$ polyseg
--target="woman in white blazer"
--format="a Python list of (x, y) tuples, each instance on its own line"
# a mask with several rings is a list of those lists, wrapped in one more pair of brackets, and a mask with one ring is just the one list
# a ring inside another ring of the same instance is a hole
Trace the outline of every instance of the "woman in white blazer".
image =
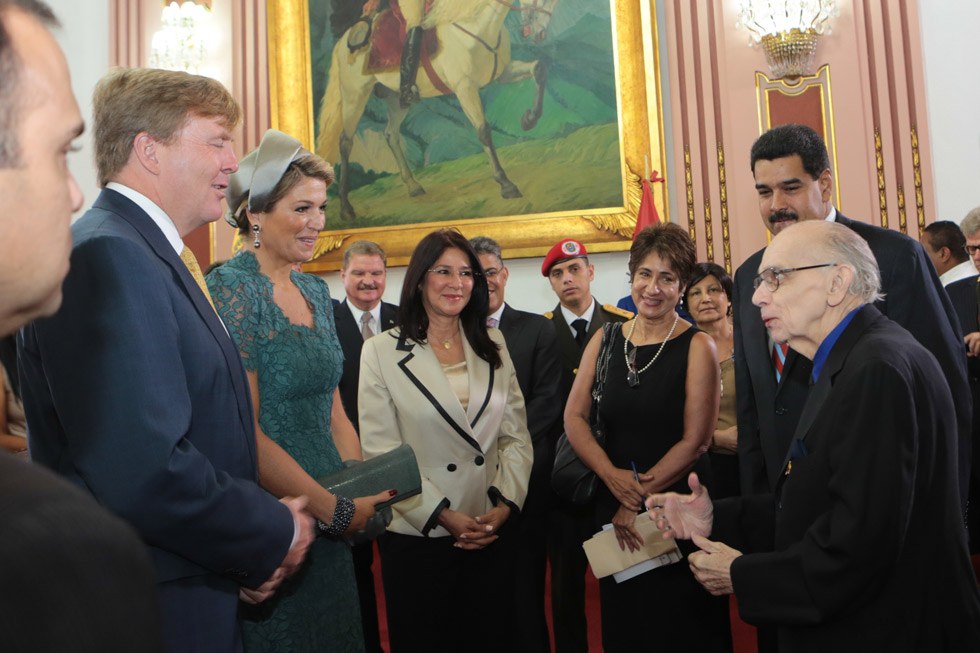
[(454, 230), (439, 230), (424, 237), (414, 252), (406, 272), (396, 327), (366, 341), (362, 350), (359, 387), (360, 436), (365, 460), (407, 443), (414, 448), (422, 478), (422, 493), (393, 506), (393, 520), (379, 543), (391, 652), (414, 650), (500, 650), (512, 629), (502, 627), (485, 628), (487, 615), (506, 615), (514, 578), (497, 539), (508, 537), (506, 524), (522, 507), (533, 461), (522, 394), (500, 331), (485, 328), (489, 294), (478, 258), (466, 239)]

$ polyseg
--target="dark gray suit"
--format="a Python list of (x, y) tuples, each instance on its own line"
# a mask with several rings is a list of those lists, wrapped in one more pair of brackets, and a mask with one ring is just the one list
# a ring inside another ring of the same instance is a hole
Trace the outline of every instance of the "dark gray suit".
[(4, 650), (29, 652), (70, 651), (81, 653), (163, 653), (159, 606), (153, 570), (145, 547), (131, 527), (98, 505), (90, 496), (44, 468), (0, 452), (0, 520), (4, 534), (0, 539), (0, 592), (4, 598), (0, 618), (0, 641)]
[(554, 446), (561, 424), (561, 400), (560, 391), (561, 367), (558, 343), (551, 321), (540, 315), (516, 310), (505, 304), (498, 326), (502, 333), (512, 360), (525, 403), (528, 427), (534, 448), (534, 459), (527, 496), (521, 514), (508, 525), (517, 531), (514, 538), (501, 538), (501, 543), (510, 548), (513, 569), (516, 573), (516, 589), (511, 606), (519, 617), (515, 620), (516, 641), (521, 642), (521, 651), (551, 651), (544, 609), (548, 521), (548, 513), (553, 506), (553, 493), (550, 487), (550, 477), (554, 455)]
[[(343, 372), (338, 386), (343, 406), (355, 429), (359, 432), (357, 397), (362, 342), (361, 325), (356, 323), (346, 298), (334, 305), (334, 318), (338, 335), (344, 355)], [(394, 327), (398, 306), (382, 301), (380, 315), (382, 332)]]
[[(973, 438), (972, 471), (968, 502), (967, 522), (969, 529), (971, 553), (980, 553), (980, 413), (977, 409), (980, 404), (980, 359), (970, 356), (967, 359), (968, 378), (974, 406), (972, 434)], [(978, 331), (978, 281), (980, 277), (975, 275), (951, 283), (945, 287), (955, 311), (959, 319), (960, 327), (964, 335)]]

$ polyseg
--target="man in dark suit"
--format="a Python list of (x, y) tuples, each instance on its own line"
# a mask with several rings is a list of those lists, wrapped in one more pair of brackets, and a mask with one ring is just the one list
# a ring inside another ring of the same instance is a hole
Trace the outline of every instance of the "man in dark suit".
[[(904, 327), (939, 360), (953, 396), (959, 432), (961, 501), (965, 501), (969, 473), (971, 404), (966, 379), (966, 362), (956, 317), (936, 273), (921, 244), (898, 232), (851, 220), (839, 213), (831, 203), (832, 181), (826, 148), (821, 137), (807, 126), (785, 125), (770, 129), (753, 144), (751, 159), (763, 222), (774, 235), (793, 223), (811, 220), (835, 221), (852, 229), (868, 242), (881, 270), (884, 298), (876, 302), (877, 309)], [(773, 346), (757, 308), (751, 304), (752, 283), (765, 250), (758, 251), (736, 271), (733, 301), (734, 306), (736, 389), (738, 409), (738, 448), (743, 494), (766, 493), (774, 490), (808, 391), (811, 364), (790, 347)]]
[[(162, 652), (159, 609), (152, 567), (142, 542), (132, 528), (97, 504), (89, 495), (37, 465), (0, 452), (0, 587), (4, 598), (0, 618), (0, 645), (4, 650), (30, 652), (77, 651), (84, 653)], [(5, 202), (0, 221), (0, 336), (8, 336), (32, 319), (54, 314), (62, 302), (62, 283), (67, 272), (71, 247), (70, 216), (82, 205), (82, 194), (66, 163), (65, 156), (84, 124), (72, 91), (66, 59), (48, 28), (58, 24), (48, 6), (34, 0), (0, 0), (0, 116), (0, 192)]]
[(940, 278), (941, 283), (945, 286), (964, 278), (977, 275), (977, 270), (966, 249), (966, 239), (959, 225), (952, 221), (944, 220), (934, 222), (926, 226), (920, 241), (933, 263)]
[[(341, 274), (347, 297), (334, 305), (334, 317), (338, 335), (344, 356), (343, 371), (339, 386), (342, 404), (355, 429), (359, 434), (358, 404), (357, 399), (361, 353), (363, 341), (394, 326), (398, 306), (381, 301), (386, 285), (386, 255), (383, 249), (374, 242), (362, 240), (351, 243), (344, 252)], [(380, 637), (376, 595), (372, 568), (374, 542), (366, 542), (353, 546), (352, 553), (359, 596), (366, 651), (373, 653), (382, 651)]]
[[(968, 380), (973, 400), (973, 444), (972, 467), (967, 509), (967, 521), (971, 554), (980, 553), (980, 411), (976, 410), (980, 403), (980, 340), (978, 301), (978, 274), (967, 277), (950, 283), (945, 288), (958, 318), (968, 352), (967, 360)], [(977, 232), (975, 236), (980, 237), (980, 215), (977, 215), (977, 222), (972, 224)]]
[(776, 236), (762, 258), (753, 299), (776, 342), (786, 342), (812, 363), (812, 387), (772, 497), (759, 495), (712, 502), (694, 474), (689, 481), (694, 496), (656, 495), (648, 500), (660, 527), (669, 527), (677, 537), (690, 538), (703, 550), (688, 557), (694, 576), (714, 595), (737, 593), (740, 613), (746, 622), (776, 626), (779, 651), (825, 651), (835, 648), (930, 652), (980, 650), (980, 592), (971, 569), (958, 494), (956, 425), (953, 401), (937, 359), (898, 324), (884, 316), (872, 303), (880, 299), (881, 277), (871, 248), (853, 230), (820, 221), (796, 225)]
[(222, 217), (224, 189), (237, 166), (230, 135), (241, 116), (237, 103), (219, 83), (207, 78), (163, 70), (117, 69), (99, 81), (94, 98), (96, 156), (102, 192), (92, 208), (72, 228), (74, 242), (61, 310), (51, 318), (30, 324), (22, 334), (22, 384), (32, 457), (91, 493), (102, 504), (134, 526), (148, 546), (156, 571), (167, 649), (172, 652), (241, 650), (237, 613), (239, 596), (253, 603), (269, 596), (284, 576), (298, 567), (312, 538), (312, 520), (302, 512), (306, 499), (277, 500), (258, 487), (253, 413), (247, 378), (235, 345), (210, 303), (197, 262), (181, 240), (194, 229)]
[[(591, 294), (591, 282), (594, 278), (594, 266), (589, 263), (587, 251), (583, 244), (573, 239), (565, 239), (555, 244), (548, 252), (542, 266), (542, 273), (549, 281), (559, 300), (555, 310), (544, 314), (553, 322), (560, 351), (562, 367), (560, 393), (562, 413), (577, 372), (582, 353), (590, 338), (607, 322), (622, 322), (631, 318), (633, 314), (610, 304), (600, 305)], [(584, 576), (588, 563), (581, 544), (595, 533), (591, 506), (575, 506), (558, 498), (556, 508), (552, 510), (549, 530), (548, 553), (551, 569), (551, 593), (556, 652), (561, 653), (587, 651), (587, 627), (584, 606)]]
[(521, 651), (551, 651), (545, 612), (545, 586), (548, 527), (548, 515), (554, 504), (554, 494), (550, 487), (550, 478), (561, 414), (560, 382), (561, 376), (560, 355), (553, 325), (546, 317), (514, 309), (505, 303), (505, 290), (510, 272), (502, 262), (500, 245), (491, 238), (481, 236), (470, 240), (481, 262), (489, 286), (489, 304), (488, 327), (500, 328), (514, 365), (526, 408), (528, 428), (534, 449), (534, 459), (527, 496), (520, 515), (509, 527), (516, 530), (516, 537), (506, 542), (510, 546), (517, 586), (512, 607), (522, 617), (516, 621), (516, 641), (521, 642)]

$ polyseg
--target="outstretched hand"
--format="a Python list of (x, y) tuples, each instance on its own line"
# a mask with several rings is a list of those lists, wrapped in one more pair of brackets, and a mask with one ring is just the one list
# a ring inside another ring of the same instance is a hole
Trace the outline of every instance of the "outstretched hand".
[(658, 528), (664, 531), (664, 538), (692, 539), (695, 535), (705, 538), (711, 533), (713, 522), (713, 508), (707, 488), (701, 485), (696, 473), (691, 472), (687, 480), (692, 493), (688, 495), (681, 495), (673, 492), (653, 495), (647, 498), (645, 503), (651, 519), (655, 521)]

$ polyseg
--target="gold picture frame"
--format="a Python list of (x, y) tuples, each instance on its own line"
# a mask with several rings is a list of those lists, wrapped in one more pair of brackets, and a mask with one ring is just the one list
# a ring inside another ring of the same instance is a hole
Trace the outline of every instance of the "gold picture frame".
[[(612, 15), (621, 165), (624, 205), (578, 211), (514, 216), (491, 216), (454, 223), (418, 223), (380, 228), (356, 228), (322, 232), (313, 259), (303, 268), (314, 272), (340, 269), (344, 244), (361, 238), (378, 242), (387, 252), (389, 265), (406, 265), (417, 242), (434, 228), (456, 226), (465, 236), (486, 235), (500, 242), (506, 258), (541, 256), (556, 242), (564, 238), (577, 238), (592, 252), (623, 251), (629, 249), (641, 196), (641, 178), (646, 168), (665, 174), (667, 166), (664, 135), (660, 65), (657, 38), (655, 0), (609, 0)], [(268, 0), (267, 14), (272, 127), (294, 135), (312, 150), (314, 138), (309, 19), (309, 0)], [(669, 207), (666, 183), (651, 184), (658, 214), (666, 221)], [(571, 168), (568, 183), (582, 183)]]

